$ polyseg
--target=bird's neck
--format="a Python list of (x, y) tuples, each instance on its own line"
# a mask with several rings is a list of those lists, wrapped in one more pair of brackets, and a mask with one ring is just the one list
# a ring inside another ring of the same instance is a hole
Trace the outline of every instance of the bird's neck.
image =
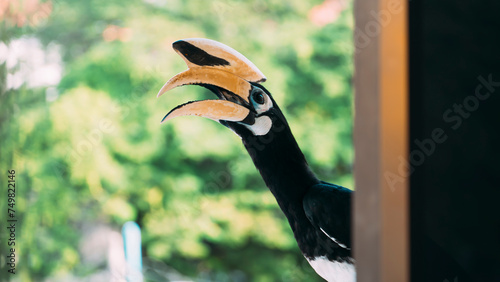
[(319, 183), (319, 181), (310, 169), (305, 158), (292, 134), (288, 124), (282, 124), (279, 126), (274, 126), (269, 133), (264, 136), (251, 136), (242, 140), (256, 167), (259, 171), (269, 189), (274, 195), (279, 205), (286, 215), (292, 206), (298, 205), (302, 206), (302, 199), (305, 194), (312, 185)]

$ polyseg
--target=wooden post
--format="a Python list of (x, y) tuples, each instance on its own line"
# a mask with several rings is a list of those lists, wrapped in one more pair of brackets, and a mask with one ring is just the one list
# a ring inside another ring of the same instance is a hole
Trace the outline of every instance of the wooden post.
[(408, 168), (405, 163), (408, 153), (408, 124), (407, 7), (406, 2), (401, 0), (357, 0), (355, 4), (355, 111), (354, 143), (355, 147), (355, 170), (354, 229), (354, 255), (357, 262), (358, 281), (403, 282), (409, 281), (409, 243)]

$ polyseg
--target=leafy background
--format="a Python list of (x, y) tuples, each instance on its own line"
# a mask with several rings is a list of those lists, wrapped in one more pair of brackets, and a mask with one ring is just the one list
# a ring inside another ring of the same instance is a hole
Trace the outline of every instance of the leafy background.
[[(201, 37), (217, 40), (236, 49), (256, 64), (268, 77), (265, 87), (270, 90), (284, 112), (303, 151), (316, 174), (323, 180), (352, 187), (352, 31), (352, 3), (340, 0), (285, 1), (117, 0), (0, 1), (0, 134), (1, 138), (0, 161), (2, 184), (7, 182), (7, 170), (16, 169), (17, 274), (9, 277), (19, 281), (99, 281), (97, 274), (111, 271), (109, 250), (122, 225), (129, 220), (136, 221), (142, 228), (144, 261), (147, 269), (147, 281), (163, 281), (168, 274), (198, 281), (321, 281), (300, 254), (288, 224), (235, 134), (213, 121), (197, 118), (185, 117), (160, 125), (162, 116), (175, 106), (189, 100), (213, 97), (208, 91), (198, 87), (181, 87), (157, 99), (156, 94), (166, 80), (186, 68), (183, 61), (171, 48), (171, 42), (182, 38)], [(0, 250), (5, 250), (7, 233), (2, 230)], [(0, 275), (6, 275), (5, 261), (1, 260)], [(7, 203), (2, 199), (0, 207), (3, 218)], [(111, 276), (119, 281), (119, 275)]]

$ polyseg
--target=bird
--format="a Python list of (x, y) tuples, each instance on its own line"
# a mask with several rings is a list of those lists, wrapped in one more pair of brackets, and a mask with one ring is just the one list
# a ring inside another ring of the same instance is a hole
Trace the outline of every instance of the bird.
[(352, 282), (356, 280), (355, 260), (352, 254), (351, 229), (351, 204), (353, 192), (347, 188), (322, 181), (313, 173), (292, 132), (286, 118), (271, 94), (262, 84), (268, 79), (253, 63), (240, 53), (227, 45), (210, 39), (200, 38), (189, 38), (176, 41), (171, 45), (185, 62), (188, 69), (174, 76), (165, 83), (158, 93), (157, 97), (177, 87), (187, 85), (197, 85), (207, 88), (219, 98), (188, 102), (174, 108), (163, 117), (162, 123), (177, 117), (193, 115), (211, 119), (230, 129), (238, 135), (269, 190), (274, 196), (280, 208), (286, 217), (302, 254), (319, 276), (330, 282)]

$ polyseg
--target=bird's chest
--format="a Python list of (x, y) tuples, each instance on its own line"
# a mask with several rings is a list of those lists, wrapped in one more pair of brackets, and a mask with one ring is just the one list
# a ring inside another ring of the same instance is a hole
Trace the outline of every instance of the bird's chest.
[(306, 258), (310, 259), (316, 257), (325, 257), (332, 260), (347, 260), (351, 258), (350, 250), (347, 250), (341, 247), (321, 232), (321, 230), (313, 226), (304, 214), (302, 221), (300, 218), (297, 220), (291, 220), (290, 224), (291, 224), (294, 235), (300, 249)]
[(322, 233), (317, 231), (315, 227), (310, 224), (308, 226), (299, 224), (294, 232), (300, 249), (307, 260), (316, 273), (329, 282), (356, 282), (356, 273), (354, 263), (349, 250), (344, 249), (327, 237)]
[(329, 282), (356, 282), (356, 276), (355, 267), (349, 251), (340, 247), (334, 242), (319, 231), (309, 222), (304, 222), (296, 221), (293, 228), (294, 234), (302, 253), (316, 273)]

